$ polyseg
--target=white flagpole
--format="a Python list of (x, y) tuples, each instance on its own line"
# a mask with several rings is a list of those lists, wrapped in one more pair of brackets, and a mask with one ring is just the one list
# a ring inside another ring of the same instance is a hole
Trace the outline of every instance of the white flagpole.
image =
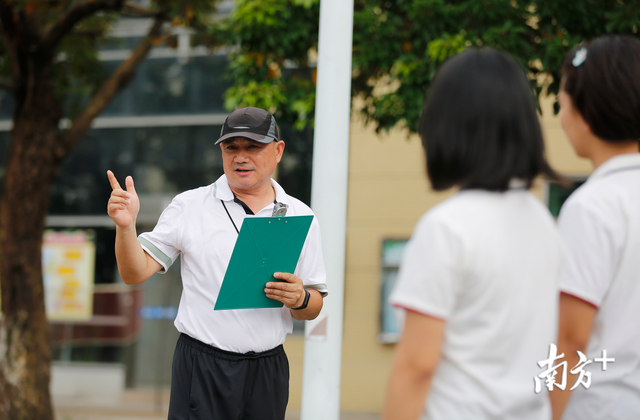
[(348, 167), (352, 58), (353, 12), (353, 0), (321, 0), (320, 7), (318, 66), (317, 75), (311, 206), (320, 221), (329, 295), (325, 300), (323, 310), (317, 319), (306, 323), (301, 420), (338, 420), (340, 416), (340, 387), (343, 321)]

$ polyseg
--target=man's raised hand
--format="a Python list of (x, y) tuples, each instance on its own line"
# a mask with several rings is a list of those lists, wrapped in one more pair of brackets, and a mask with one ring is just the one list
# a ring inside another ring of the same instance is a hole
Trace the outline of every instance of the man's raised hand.
[(126, 192), (121, 187), (110, 169), (107, 173), (108, 178), (113, 190), (108, 203), (108, 214), (117, 225), (122, 228), (128, 228), (135, 225), (135, 221), (137, 217), (140, 207), (139, 199), (136, 193), (133, 180), (131, 176), (126, 177)]

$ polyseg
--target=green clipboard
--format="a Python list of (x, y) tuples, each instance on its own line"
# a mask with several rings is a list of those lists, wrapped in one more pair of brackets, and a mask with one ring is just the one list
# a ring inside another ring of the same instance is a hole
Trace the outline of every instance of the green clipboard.
[(314, 216), (264, 217), (248, 217), (244, 219), (215, 305), (214, 310), (248, 309), (263, 308), (282, 308), (283, 303), (267, 297), (264, 291), (266, 283), (270, 281), (284, 281), (273, 277), (274, 272), (282, 272), (293, 273), (295, 269), (312, 221)]

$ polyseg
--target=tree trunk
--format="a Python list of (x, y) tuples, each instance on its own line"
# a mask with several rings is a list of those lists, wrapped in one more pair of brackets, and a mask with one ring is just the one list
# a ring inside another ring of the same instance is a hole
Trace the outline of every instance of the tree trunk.
[(56, 151), (61, 107), (55, 96), (50, 82), (50, 68), (34, 61), (31, 66), (24, 85), (19, 87), (10, 148), (5, 177), (4, 191), (0, 201), (0, 280), (3, 316), (0, 320), (0, 419), (15, 420), (53, 420), (53, 413), (49, 389), (51, 352), (49, 327), (45, 311), (41, 256), (42, 234), (44, 230), (51, 184), (60, 164), (59, 155)]

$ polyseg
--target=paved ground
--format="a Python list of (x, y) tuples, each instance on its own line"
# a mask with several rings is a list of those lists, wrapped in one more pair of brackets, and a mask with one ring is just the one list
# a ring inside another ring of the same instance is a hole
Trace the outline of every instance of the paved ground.
[[(118, 400), (100, 401), (75, 398), (54, 398), (54, 404), (57, 420), (166, 420), (169, 397), (167, 392), (159, 394), (153, 390), (127, 390)], [(379, 420), (381, 416), (365, 413), (341, 413), (341, 420)], [(300, 420), (300, 413), (293, 410), (287, 413), (285, 420)]]

